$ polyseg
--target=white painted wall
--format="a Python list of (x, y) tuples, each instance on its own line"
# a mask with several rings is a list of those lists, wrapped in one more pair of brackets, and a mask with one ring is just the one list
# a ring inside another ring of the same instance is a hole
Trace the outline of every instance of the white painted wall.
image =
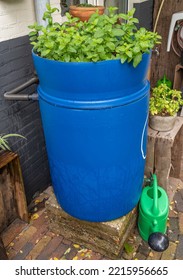
[[(23, 36), (28, 34), (30, 31), (27, 27), (28, 25), (33, 24), (36, 20), (35, 15), (34, 4), (34, 0), (0, 0), (0, 42), (3, 41)], [(60, 1), (58, 0), (50, 0), (50, 2), (51, 6), (56, 7), (60, 9)], [(55, 13), (54, 18), (54, 20), (60, 22), (63, 20), (60, 15), (60, 13)]]
[[(34, 5), (34, 0), (0, 0), (0, 42), (3, 41), (23, 36), (28, 34), (30, 31), (27, 26), (32, 24), (36, 21)], [(61, 17), (60, 12), (60, 0), (50, 0), (50, 3), (52, 7), (57, 7), (59, 10), (59, 12), (55, 12), (54, 17), (54, 21), (61, 22), (65, 21), (65, 17)], [(103, 0), (97, 0), (97, 5), (103, 5)], [(95, 4), (96, 0), (90, 0), (90, 3)]]

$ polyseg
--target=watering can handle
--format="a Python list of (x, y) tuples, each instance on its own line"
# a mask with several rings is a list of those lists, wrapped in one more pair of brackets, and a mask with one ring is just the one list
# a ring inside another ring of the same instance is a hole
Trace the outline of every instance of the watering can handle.
[(158, 191), (157, 178), (155, 174), (153, 174), (152, 177), (153, 181), (152, 179), (153, 194), (153, 204), (152, 211), (154, 215), (157, 215), (158, 213)]

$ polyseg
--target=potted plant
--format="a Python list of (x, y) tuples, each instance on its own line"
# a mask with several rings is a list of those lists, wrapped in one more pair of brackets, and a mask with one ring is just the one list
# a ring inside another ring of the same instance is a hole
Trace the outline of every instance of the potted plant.
[(116, 14), (116, 8), (109, 8), (108, 14), (99, 15), (96, 11), (88, 21), (81, 21), (67, 13), (68, 20), (62, 24), (54, 23), (52, 19), (52, 13), (56, 10), (47, 5), (47, 10), (43, 17), (48, 23), (46, 28), (35, 24), (31, 26), (30, 38), (33, 46), (33, 60), (39, 79), (38, 93), (52, 181), (57, 200), (66, 212), (75, 217), (83, 220), (100, 222), (115, 219), (126, 214), (136, 206), (141, 194), (146, 154), (149, 84), (146, 77), (150, 59), (151, 50), (155, 44), (159, 42), (160, 36), (143, 28), (137, 29), (136, 24), (138, 20), (133, 17), (135, 10), (133, 9), (126, 14)]
[(150, 99), (149, 112), (150, 110), (149, 122), (149, 126), (154, 129), (160, 131), (168, 131), (172, 129), (174, 125), (177, 113), (182, 105), (183, 105), (183, 101), (181, 93), (182, 92), (174, 89), (172, 89), (165, 83), (160, 83), (159, 86), (154, 87), (152, 90), (152, 95)]
[(88, 21), (88, 20), (92, 14), (94, 14), (96, 11), (100, 15), (104, 13), (105, 8), (104, 6), (100, 6), (89, 4), (87, 0), (86, 3), (75, 5), (71, 5), (69, 8), (69, 12), (73, 17), (77, 17), (82, 21)]

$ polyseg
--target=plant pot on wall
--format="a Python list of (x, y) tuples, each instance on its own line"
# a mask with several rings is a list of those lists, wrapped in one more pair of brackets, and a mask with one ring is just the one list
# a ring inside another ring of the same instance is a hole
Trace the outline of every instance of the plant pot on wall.
[(99, 15), (102, 15), (104, 12), (105, 7), (103, 6), (94, 6), (88, 7), (78, 6), (74, 6), (74, 5), (69, 7), (69, 12), (73, 17), (77, 17), (82, 21), (88, 21), (88, 20), (91, 16), (93, 14), (97, 11), (98, 11)]

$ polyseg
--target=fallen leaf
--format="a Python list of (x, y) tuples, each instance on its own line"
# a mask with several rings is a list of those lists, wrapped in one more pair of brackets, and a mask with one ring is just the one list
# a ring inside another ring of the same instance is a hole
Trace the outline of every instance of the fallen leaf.
[(132, 251), (133, 253), (133, 246), (130, 244), (126, 242), (125, 244), (124, 242), (124, 248), (127, 254), (131, 253)]
[(78, 256), (76, 256), (71, 260), (78, 260)]
[(60, 260), (66, 260), (66, 257), (64, 255), (61, 259), (60, 257)]
[(87, 249), (82, 249), (77, 252), (81, 253), (85, 253), (89, 250)]
[(56, 257), (54, 257), (53, 260), (60, 260)]
[(77, 244), (73, 244), (73, 247), (77, 249), (81, 248), (79, 247), (81, 246)]
[(174, 242), (177, 244), (180, 242), (177, 240)]
[(39, 199), (36, 199), (34, 203), (37, 204), (41, 202)]
[(71, 248), (69, 248), (65, 251), (64, 255), (68, 254), (71, 250)]
[(22, 250), (19, 251), (22, 255), (23, 251)]
[(14, 242), (11, 242), (10, 245), (10, 247), (13, 247), (14, 246)]
[(39, 218), (39, 215), (36, 213), (31, 216), (31, 220), (35, 220)]
[(153, 252), (150, 252), (149, 255), (149, 257), (153, 257), (154, 256)]

